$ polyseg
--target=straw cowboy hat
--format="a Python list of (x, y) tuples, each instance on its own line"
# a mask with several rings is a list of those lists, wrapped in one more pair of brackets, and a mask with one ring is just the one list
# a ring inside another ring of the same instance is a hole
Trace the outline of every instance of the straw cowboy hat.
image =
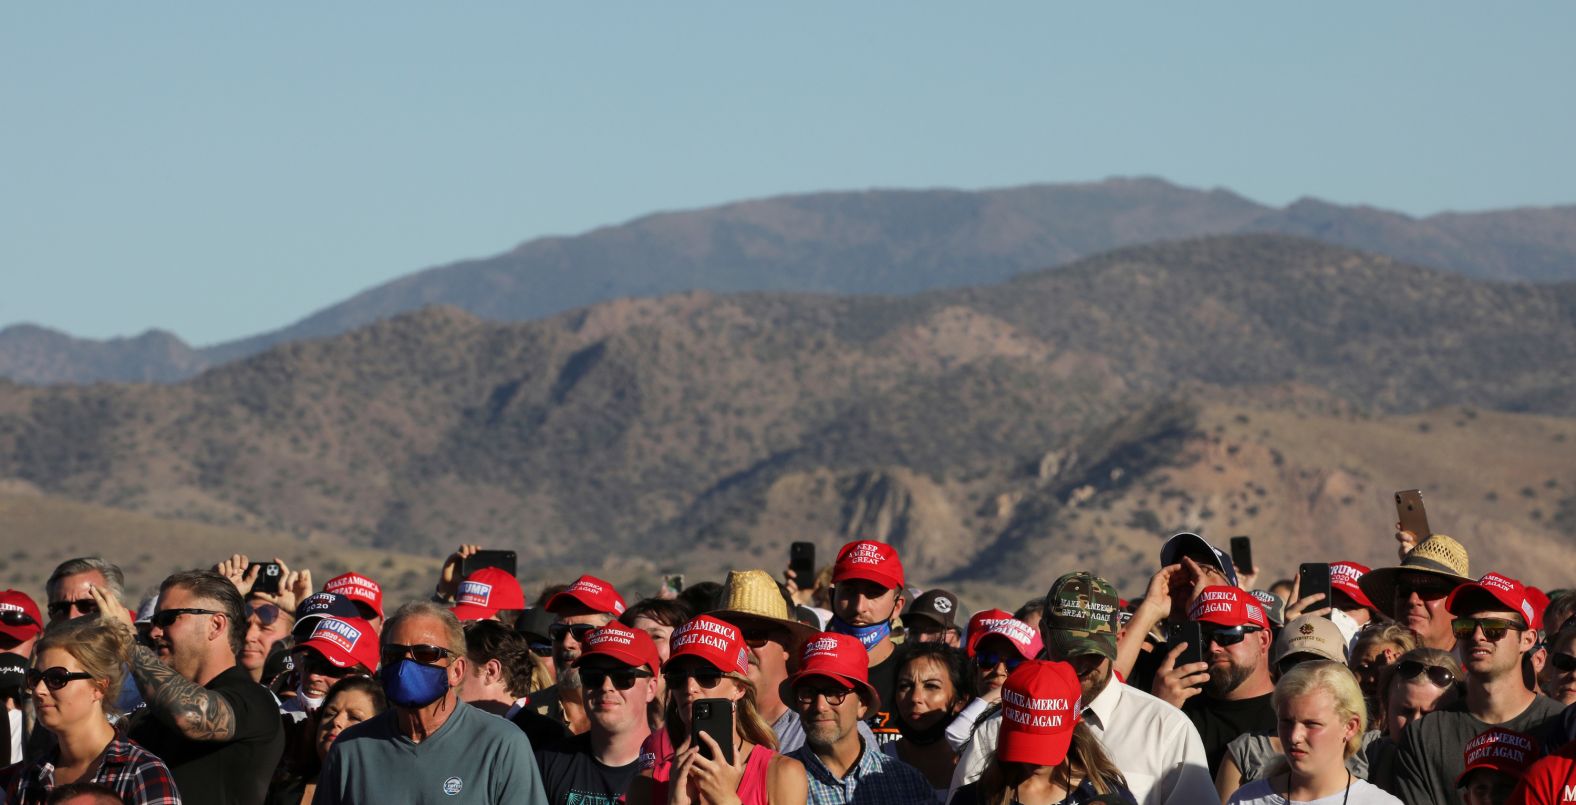
[(1432, 575), (1460, 584), (1475, 581), (1470, 575), (1468, 552), (1458, 541), (1446, 535), (1436, 534), (1425, 539), (1406, 555), (1399, 566), (1376, 569), (1364, 574), (1359, 581), (1359, 587), (1379, 611), (1389, 617), (1393, 617), (1394, 594), (1397, 582), (1402, 573), (1418, 573)]
[(730, 571), (721, 594), (718, 608), (707, 614), (744, 628), (753, 623), (780, 628), (788, 632), (792, 637), (790, 652), (795, 652), (799, 644), (819, 631), (814, 627), (796, 620), (778, 585), (766, 571), (757, 569)]

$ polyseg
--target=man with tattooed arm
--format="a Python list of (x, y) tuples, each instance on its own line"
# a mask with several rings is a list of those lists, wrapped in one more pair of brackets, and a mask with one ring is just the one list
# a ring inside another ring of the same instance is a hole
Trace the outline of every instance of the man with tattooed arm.
[[(246, 630), (242, 596), (227, 578), (211, 571), (178, 572), (162, 582), (150, 634), (154, 649), (131, 642), (125, 660), (148, 707), (134, 714), (128, 737), (165, 761), (186, 801), (232, 805), (260, 805), (284, 748), (284, 734), (277, 706), (270, 694), (236, 664)], [(95, 587), (91, 592), (103, 616), (132, 630), (130, 615), (109, 590)]]

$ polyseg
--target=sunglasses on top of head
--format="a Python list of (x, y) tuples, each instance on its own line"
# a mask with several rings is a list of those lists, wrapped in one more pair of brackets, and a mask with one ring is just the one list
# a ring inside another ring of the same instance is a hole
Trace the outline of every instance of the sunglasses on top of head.
[(1415, 660), (1406, 660), (1397, 664), (1397, 672), (1404, 680), (1411, 680), (1425, 674), (1430, 682), (1438, 688), (1447, 688), (1454, 684), (1456, 680), (1454, 673), (1449, 669), (1441, 666), (1431, 665)]
[(1452, 628), (1454, 635), (1459, 639), (1470, 638), (1480, 627), (1485, 639), (1491, 642), (1497, 642), (1505, 637), (1509, 631), (1525, 631), (1527, 627), (1518, 621), (1501, 618), (1479, 618), (1464, 617), (1452, 619)]

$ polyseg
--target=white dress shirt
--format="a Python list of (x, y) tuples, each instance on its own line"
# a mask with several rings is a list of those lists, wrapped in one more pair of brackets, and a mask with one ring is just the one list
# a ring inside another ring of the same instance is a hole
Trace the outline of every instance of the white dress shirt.
[[(1126, 778), (1128, 788), (1140, 805), (1195, 805), (1218, 802), (1219, 797), (1209, 772), (1202, 742), (1194, 726), (1180, 710), (1151, 695), (1112, 679), (1084, 710), (1084, 722), (1100, 740), (1107, 754)], [(995, 751), (1001, 723), (999, 713), (978, 726), (971, 741), (963, 749), (952, 780), (952, 792), (980, 777)]]

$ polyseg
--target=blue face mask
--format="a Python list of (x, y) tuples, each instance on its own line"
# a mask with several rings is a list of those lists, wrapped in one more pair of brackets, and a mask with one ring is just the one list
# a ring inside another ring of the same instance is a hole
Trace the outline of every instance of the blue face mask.
[(868, 652), (891, 633), (891, 626), (889, 621), (883, 621), (879, 623), (862, 627), (849, 624), (834, 615), (829, 625), (830, 631), (837, 633), (856, 637)]
[(447, 668), (425, 665), (406, 658), (393, 665), (384, 665), (379, 672), (380, 681), (389, 700), (399, 706), (411, 709), (425, 707), (445, 695), (450, 686), (447, 677)]

